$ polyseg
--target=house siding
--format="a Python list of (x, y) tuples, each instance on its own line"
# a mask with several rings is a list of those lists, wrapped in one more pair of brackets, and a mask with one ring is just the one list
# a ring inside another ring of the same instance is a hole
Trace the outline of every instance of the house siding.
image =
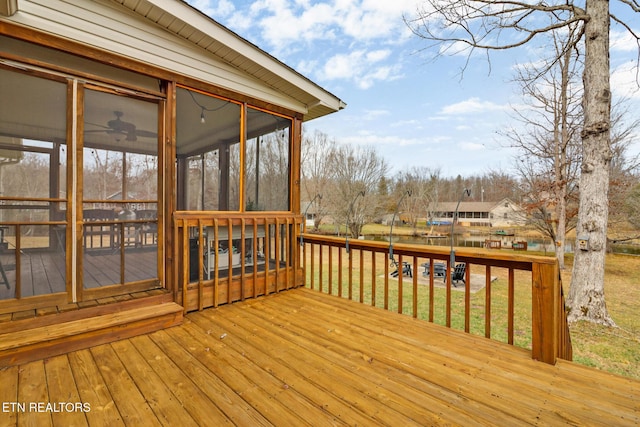
[(440, 203), (435, 210), (440, 213), (433, 220), (444, 223), (451, 223), (454, 211), (458, 206), (458, 223), (462, 225), (479, 225), (497, 227), (501, 227), (523, 225), (527, 222), (520, 206), (506, 198), (498, 202), (461, 202), (459, 206), (454, 202), (450, 202)]
[(177, 37), (162, 27), (120, 5), (98, 0), (69, 3), (65, 1), (47, 0), (21, 0), (19, 4), (19, 12), (7, 19), (13, 22), (113, 53), (226, 89), (304, 114), (307, 110), (306, 106), (278, 92), (265, 83), (225, 63), (210, 52), (194, 45), (191, 41)]

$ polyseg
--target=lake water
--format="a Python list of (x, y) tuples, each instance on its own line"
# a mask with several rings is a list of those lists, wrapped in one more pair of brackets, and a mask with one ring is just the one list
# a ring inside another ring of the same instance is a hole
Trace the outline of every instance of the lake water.
[[(485, 240), (500, 240), (503, 248), (511, 248), (513, 242), (527, 241), (528, 251), (533, 251), (547, 253), (554, 253), (554, 244), (550, 239), (534, 238), (523, 238), (518, 236), (456, 235), (454, 238), (454, 246), (465, 247), (473, 247), (480, 248), (484, 247)], [(444, 246), (449, 247), (451, 244), (449, 237), (439, 238), (405, 236), (393, 236), (393, 243), (400, 243)], [(613, 244), (612, 249), (614, 253), (621, 253), (633, 255), (640, 255), (640, 245), (618, 244)], [(388, 241), (388, 236), (376, 236), (371, 235), (363, 237), (368, 240), (381, 241)], [(566, 240), (565, 253), (572, 253), (574, 249), (574, 240)]]

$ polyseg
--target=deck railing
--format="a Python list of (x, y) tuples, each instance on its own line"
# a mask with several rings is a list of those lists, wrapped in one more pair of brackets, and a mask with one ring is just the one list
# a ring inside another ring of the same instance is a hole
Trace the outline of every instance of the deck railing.
[(176, 301), (181, 301), (186, 311), (196, 310), (267, 294), (302, 285), (304, 281), (296, 241), (302, 217), (287, 213), (272, 213), (250, 212), (237, 214), (197, 212), (177, 212), (174, 216), (173, 245), (173, 279)]
[[(455, 328), (531, 349), (532, 358), (554, 365), (557, 358), (571, 360), (572, 352), (559, 268), (556, 258), (471, 248), (455, 248), (455, 263), (465, 263), (464, 281), (452, 282), (449, 248), (423, 245), (394, 244), (391, 252), (389, 243), (331, 237), (311, 234), (302, 234), (303, 250), (302, 261), (306, 271), (307, 286), (320, 291), (421, 318)], [(436, 277), (437, 270), (444, 271), (443, 277)]]

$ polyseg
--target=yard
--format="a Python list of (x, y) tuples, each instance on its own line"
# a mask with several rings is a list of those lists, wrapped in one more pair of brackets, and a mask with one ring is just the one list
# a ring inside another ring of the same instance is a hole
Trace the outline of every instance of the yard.
[[(575, 361), (582, 364), (640, 380), (640, 256), (616, 255), (607, 255), (605, 275), (605, 295), (609, 313), (617, 324), (617, 328), (610, 328), (581, 322), (571, 326), (571, 334)], [(567, 259), (567, 268), (563, 275), (563, 282), (567, 290), (570, 283), (571, 269), (573, 259), (571, 255)]]

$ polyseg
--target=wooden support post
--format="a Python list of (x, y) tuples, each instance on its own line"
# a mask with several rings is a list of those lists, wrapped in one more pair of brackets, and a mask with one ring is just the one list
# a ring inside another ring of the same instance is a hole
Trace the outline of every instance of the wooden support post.
[(538, 360), (551, 364), (555, 364), (558, 352), (559, 302), (560, 293), (558, 275), (558, 267), (557, 263), (551, 264), (532, 263), (532, 358)]

